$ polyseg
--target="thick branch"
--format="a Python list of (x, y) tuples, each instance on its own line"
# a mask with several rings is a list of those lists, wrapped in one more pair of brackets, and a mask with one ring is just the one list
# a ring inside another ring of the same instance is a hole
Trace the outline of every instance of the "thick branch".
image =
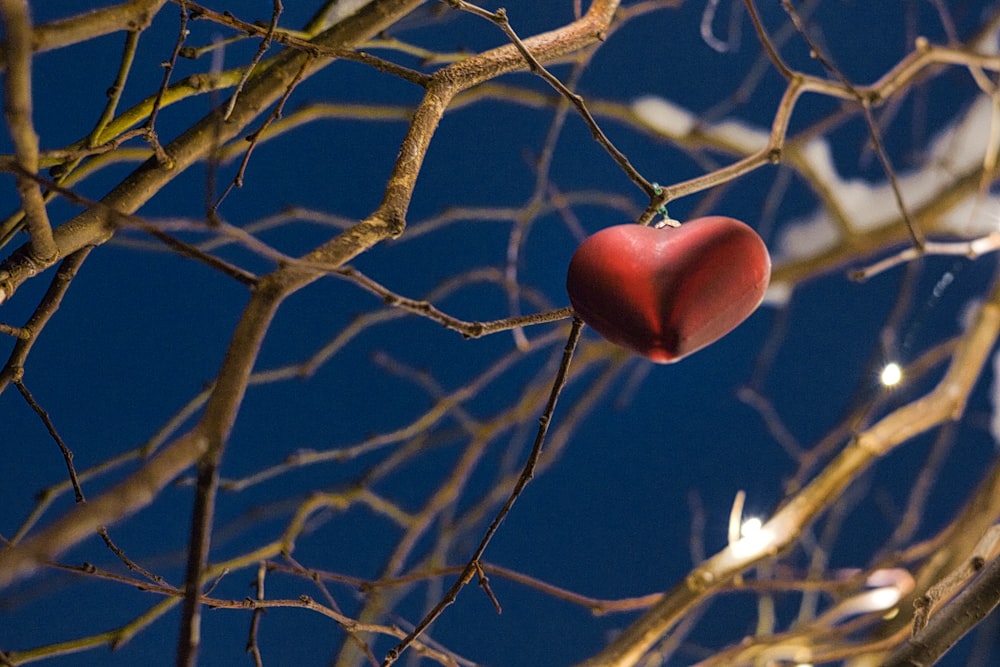
[(863, 470), (898, 445), (941, 423), (960, 418), (967, 399), (1000, 332), (1000, 278), (998, 278), (987, 301), (957, 348), (945, 376), (930, 393), (894, 411), (855, 438), (814, 480), (794, 496), (763, 525), (759, 533), (734, 542), (698, 566), (660, 601), (593, 658), (581, 663), (579, 667), (631, 667), (682, 618), (686, 612), (757, 562), (781, 552), (792, 544), (803, 529), (837, 498)]
[[(95, 533), (99, 526), (110, 525), (150, 504), (165, 484), (210, 452), (217, 458), (231, 428), (261, 342), (276, 308), (287, 294), (319, 277), (323, 273), (287, 268), (262, 279), (235, 331), (205, 413), (195, 429), (172, 443), (129, 478), (94, 501), (74, 509), (39, 534), (0, 553), (0, 588)], [(104, 206), (91, 208), (55, 231), (61, 252), (106, 241), (114, 231), (106, 207), (128, 212), (134, 211), (168, 181), (212, 146), (215, 119), (210, 115), (173, 142), (169, 148), (176, 165), (172, 170), (152, 159), (141, 166), (103, 200)], [(244, 89), (233, 115), (237, 120), (225, 126), (226, 133), (235, 133), (265, 107), (267, 101), (279, 97), (296, 70), (286, 64), (310, 57), (296, 52), (283, 53), (284, 63), (259, 81), (255, 79)], [(365, 40), (383, 27), (383, 23), (390, 20), (384, 11), (373, 16), (355, 16), (332, 29), (325, 39)], [(0, 277), (0, 289), (8, 294), (28, 275), (17, 270), (36, 272), (41, 268), (26, 245), (4, 264), (9, 273)], [(396, 7), (398, 12), (405, 12), (421, 0), (389, 0), (378, 5)], [(364, 234), (365, 223), (343, 234)]]
[[(133, 213), (185, 169), (205, 157), (214, 146), (232, 139), (279, 98), (301, 71), (303, 79), (329, 64), (330, 59), (314, 58), (310, 53), (288, 49), (274, 57), (268, 66), (268, 75), (251, 79), (242, 91), (227, 122), (220, 124), (214, 110), (165, 147), (172, 163), (163, 164), (155, 158), (150, 159), (133, 172), (101, 200), (105, 207), (89, 209), (56, 229), (54, 235), (59, 256), (65, 256), (84, 246), (105, 243), (115, 230), (107, 215), (107, 208), (124, 213)], [(321, 46), (346, 47), (354, 46), (370, 38), (421, 3), (422, 0), (377, 0), (365, 8), (317, 37), (314, 41)], [(0, 265), (0, 304), (9, 299), (19, 285), (52, 264), (34, 254), (30, 246), (22, 246)]]
[(205, 439), (193, 431), (179, 438), (148, 462), (139, 470), (98, 498), (76, 506), (51, 525), (22, 543), (0, 551), (0, 588), (7, 586), (81, 541), (96, 534), (101, 526), (113, 524), (149, 505), (159, 494), (163, 488), (191, 465), (193, 460), (207, 449)]
[[(31, 51), (36, 53), (48, 51), (83, 42), (114, 32), (125, 30), (136, 30), (147, 26), (166, 0), (133, 0), (119, 4), (61, 19), (35, 27), (31, 34)], [(0, 54), (0, 69), (7, 67), (6, 55)]]
[(927, 626), (908, 641), (884, 663), (882, 667), (916, 667), (935, 664), (962, 637), (986, 617), (1000, 603), (1000, 556), (988, 563), (983, 571), (947, 605), (933, 616)]
[(26, 0), (0, 0), (0, 7), (5, 33), (1, 51), (9, 67), (5, 79), (4, 111), (13, 143), (19, 171), (16, 176), (17, 186), (25, 213), (25, 219), (30, 238), (30, 252), (42, 262), (48, 264), (54, 263), (59, 257), (40, 186), (31, 176), (37, 173), (39, 157), (38, 138), (32, 123), (31, 76), (32, 31)]

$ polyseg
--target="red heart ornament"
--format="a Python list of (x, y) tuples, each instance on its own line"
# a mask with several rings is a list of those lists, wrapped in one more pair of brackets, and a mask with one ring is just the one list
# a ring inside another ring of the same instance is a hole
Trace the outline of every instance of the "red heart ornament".
[(769, 281), (771, 262), (765, 244), (752, 228), (733, 218), (717, 216), (694, 219), (677, 227), (652, 228), (630, 223), (606, 228), (585, 239), (573, 255), (568, 269), (567, 292), (577, 314), (607, 340), (632, 350), (658, 363), (672, 363), (718, 340), (746, 319), (760, 305)]

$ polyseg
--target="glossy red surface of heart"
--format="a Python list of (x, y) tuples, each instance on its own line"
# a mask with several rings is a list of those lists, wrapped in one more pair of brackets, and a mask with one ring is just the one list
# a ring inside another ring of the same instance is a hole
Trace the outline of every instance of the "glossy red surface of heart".
[(585, 239), (573, 256), (568, 269), (567, 289), (571, 303), (579, 316), (606, 339), (660, 363), (672, 363), (718, 340), (746, 319), (761, 303), (770, 278), (770, 257), (762, 240), (751, 227), (735, 219), (717, 216), (694, 219), (677, 227), (654, 228), (631, 224), (608, 227)]

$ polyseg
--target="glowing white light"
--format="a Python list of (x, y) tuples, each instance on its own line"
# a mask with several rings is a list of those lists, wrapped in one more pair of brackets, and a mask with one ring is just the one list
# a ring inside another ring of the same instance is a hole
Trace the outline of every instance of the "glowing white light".
[(740, 527), (741, 538), (729, 545), (734, 557), (740, 560), (752, 560), (762, 557), (770, 552), (776, 541), (776, 536), (771, 530), (764, 528), (760, 519), (752, 518), (746, 520)]
[(896, 607), (903, 596), (912, 591), (915, 583), (911, 574), (904, 569), (896, 568), (875, 570), (866, 581), (867, 586), (878, 586), (845, 599), (824, 613), (821, 617), (823, 624), (834, 625), (854, 615), (889, 611)]
[(743, 522), (740, 529), (740, 535), (744, 538), (753, 536), (759, 533), (763, 524), (763, 522), (758, 517), (750, 517)]
[(844, 600), (824, 615), (824, 621), (831, 623), (836, 623), (848, 617), (855, 615), (888, 610), (897, 604), (901, 597), (901, 591), (895, 587), (883, 587), (864, 592)]
[(869, 603), (872, 610), (887, 610), (894, 606), (899, 602), (901, 595), (899, 589), (892, 587), (885, 587), (870, 591)]
[(883, 385), (887, 387), (891, 387), (897, 385), (902, 379), (902, 368), (897, 362), (890, 362), (885, 365), (882, 370), (880, 375), (880, 379)]

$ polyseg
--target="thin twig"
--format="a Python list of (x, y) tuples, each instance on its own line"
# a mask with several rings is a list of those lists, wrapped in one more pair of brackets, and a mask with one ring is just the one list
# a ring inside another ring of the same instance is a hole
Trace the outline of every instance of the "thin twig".
[(545, 312), (514, 317), (488, 322), (470, 322), (461, 320), (444, 313), (427, 300), (417, 300), (399, 295), (352, 267), (344, 267), (333, 272), (348, 279), (381, 298), (387, 305), (400, 308), (436, 321), (447, 328), (457, 331), (467, 338), (478, 338), (486, 335), (529, 325), (559, 321), (573, 316), (572, 308), (568, 307)]
[(480, 562), (487, 547), (524, 489), (533, 477), (560, 393), (568, 377), (572, 357), (583, 328), (583, 322), (575, 317), (565, 348), (559, 370), (554, 380), (547, 404), (539, 420), (539, 426), (533, 446), (521, 474), (504, 504), (496, 515), (462, 573), (441, 599), (400, 643), (388, 652), (382, 663), (382, 667), (387, 667), (395, 662), (400, 656), (441, 614), (449, 606), (455, 602), (460, 591), (472, 578), (481, 566)]
[(491, 13), (462, 0), (447, 0), (455, 7), (487, 19), (499, 26), (515, 46), (528, 64), (530, 70), (539, 76), (577, 108), (578, 112), (588, 126), (594, 139), (604, 148), (631, 180), (639, 186), (648, 197), (652, 198), (657, 194), (654, 185), (644, 178), (633, 166), (626, 156), (613, 144), (600, 127), (588, 108), (582, 96), (574, 92), (546, 69), (516, 33), (511, 26), (505, 10), (501, 8)]
[(42, 421), (46, 429), (61, 451), (75, 495), (75, 499), (78, 504), (86, 501), (73, 463), (74, 454), (59, 434), (50, 415), (37, 401), (25, 385), (22, 377), (23, 369), (13, 377), (13, 383), (27, 403)]
[(0, 323), (0, 334), (8, 335), (23, 340), (29, 340), (31, 337), (31, 333), (27, 330), (23, 328), (15, 327), (6, 324)]
[(265, 33), (254, 55), (237, 85), (223, 114), (223, 121), (228, 119), (244, 86), (270, 47), (283, 7), (281, 0), (273, 0), (273, 11)]
[(161, 577), (153, 573), (140, 565), (127, 556), (121, 548), (116, 545), (105, 527), (101, 526), (97, 531), (106, 545), (125, 565), (128, 569), (139, 573), (151, 581), (159, 585), (165, 585), (165, 580)]
[(782, 0), (782, 4), (799, 33), (807, 43), (814, 58), (818, 60), (824, 68), (838, 79), (847, 91), (854, 95), (862, 110), (874, 151), (882, 165), (885, 174), (888, 180), (899, 211), (910, 235), (913, 246), (918, 252), (922, 250), (925, 243), (924, 236), (911, 217), (899, 186), (894, 169), (881, 141), (881, 136), (871, 110), (873, 97), (864, 94), (854, 86), (812, 38), (790, 0)]
[[(233, 189), (242, 187), (246, 170), (251, 156), (261, 137), (270, 125), (281, 117), (284, 107), (296, 86), (301, 82), (307, 69), (311, 62), (311, 58), (307, 58), (286, 89), (273, 110), (264, 121), (261, 126), (247, 137), (248, 146), (244, 154), (236, 174), (224, 191), (209, 209), (208, 213), (209, 221), (218, 217), (218, 208)], [(235, 104), (235, 96), (230, 101), (230, 106), (227, 110), (227, 114), (231, 112), (231, 106)]]
[(849, 273), (852, 279), (862, 281), (868, 279), (900, 264), (915, 260), (925, 255), (937, 255), (965, 257), (972, 259), (1000, 250), (1000, 232), (994, 232), (984, 236), (967, 241), (946, 242), (926, 241), (921, 249), (909, 247), (860, 269)]
[(22, 377), (24, 365), (29, 353), (39, 338), (42, 331), (59, 308), (63, 297), (92, 248), (87, 247), (73, 253), (63, 261), (53, 277), (48, 289), (22, 330), (29, 334), (19, 338), (0, 372), (0, 394), (4, 391), (10, 382), (17, 377)]

